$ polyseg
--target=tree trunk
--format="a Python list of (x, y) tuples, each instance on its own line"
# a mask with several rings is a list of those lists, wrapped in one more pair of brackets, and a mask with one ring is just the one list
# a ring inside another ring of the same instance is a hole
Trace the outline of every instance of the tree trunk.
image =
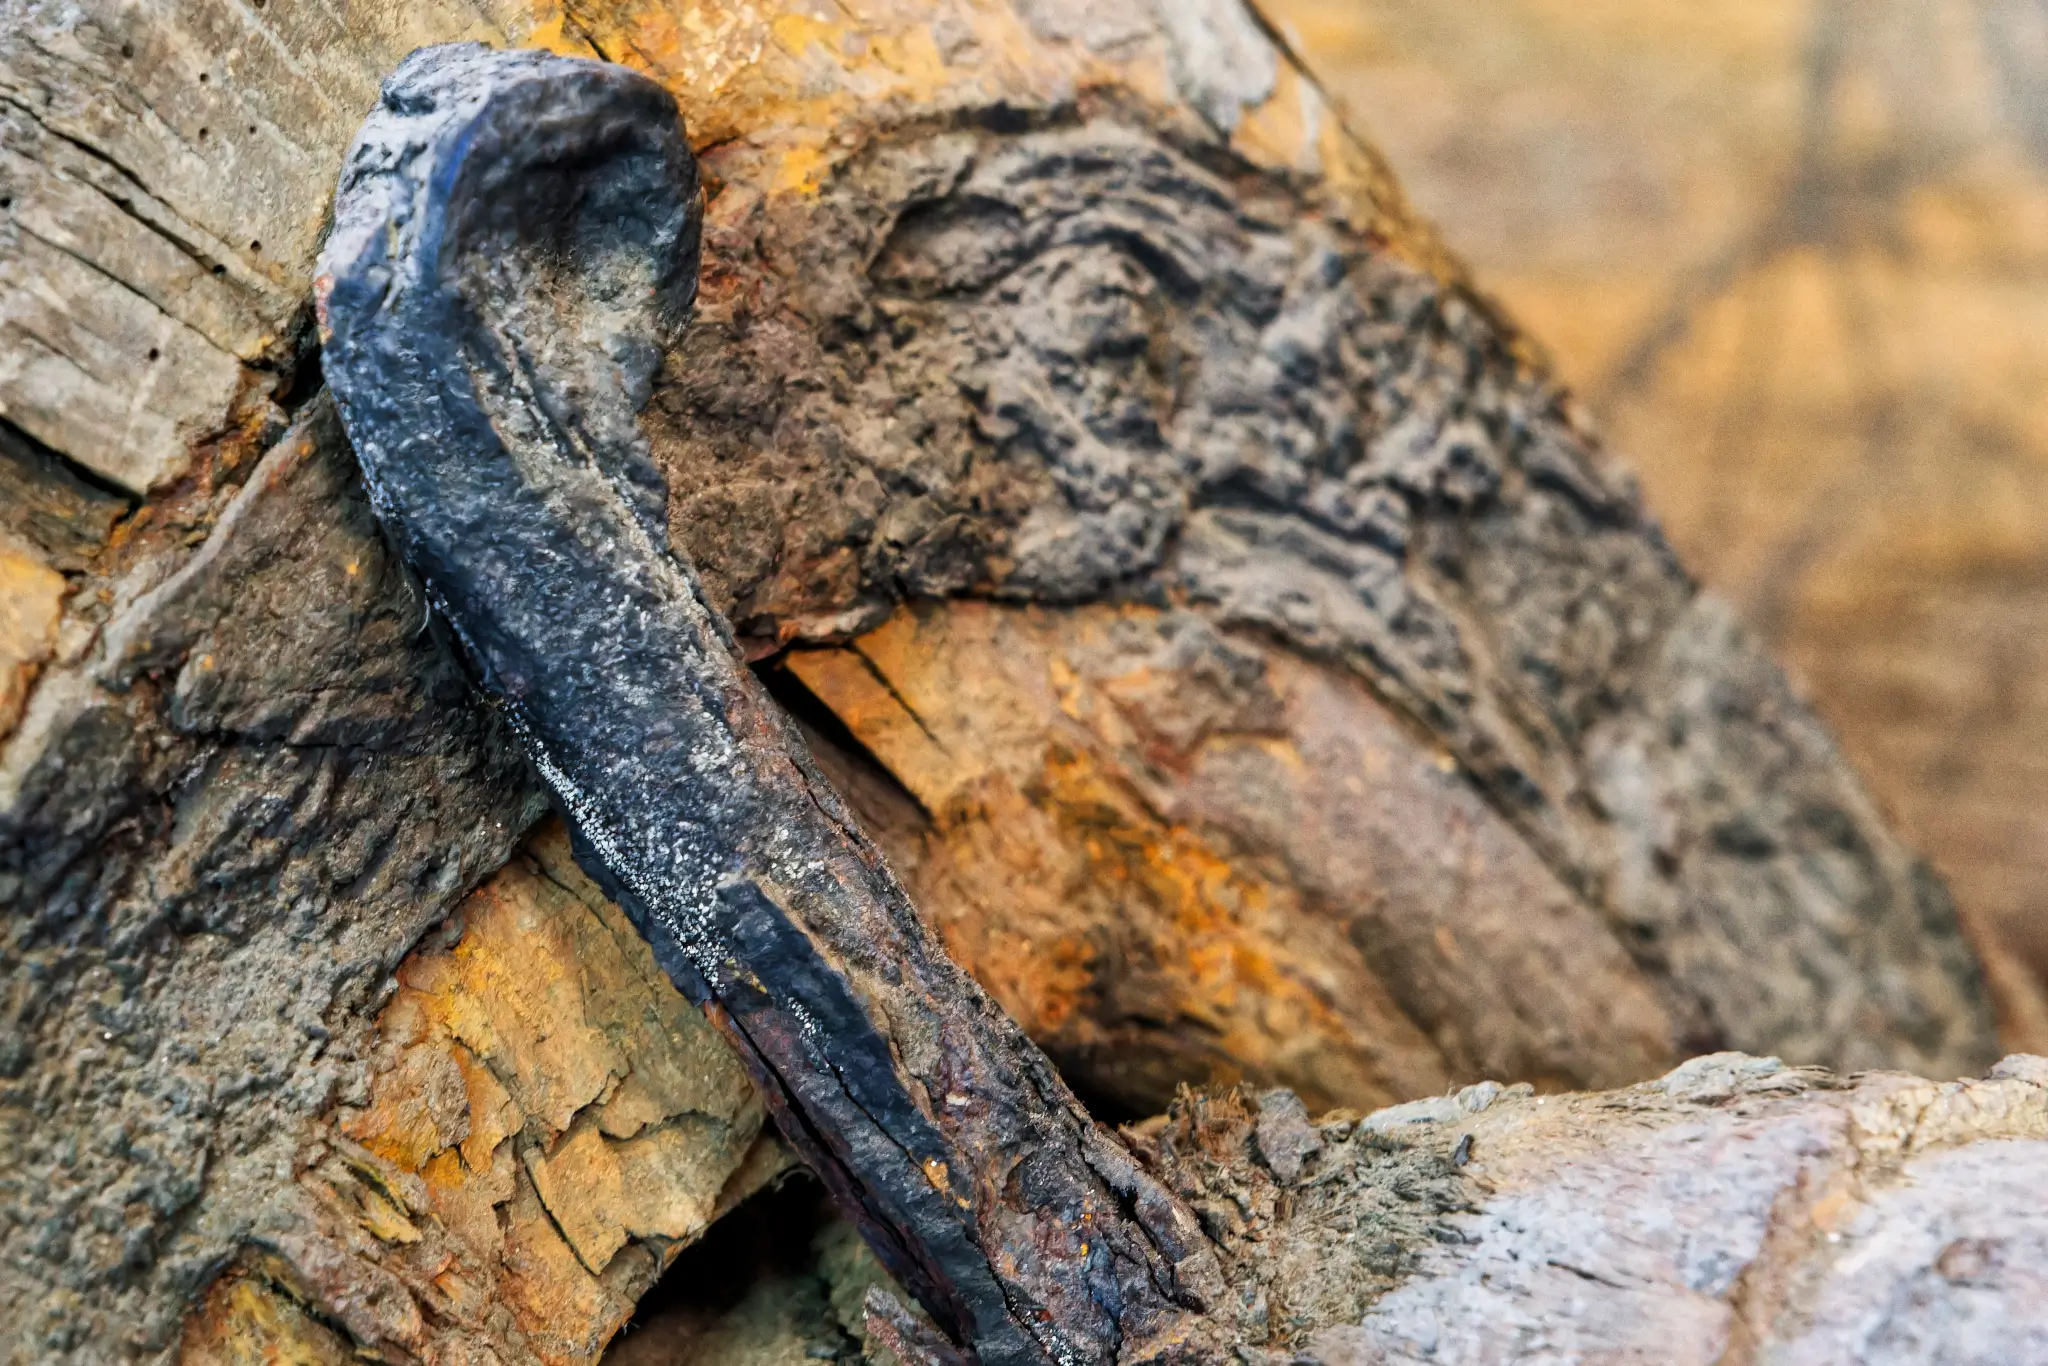
[(1474, 293), (1288, 55), (1237, 2), (791, 7), (497, 1), (338, 15), (301, 3), (0, 4), (0, 857), (10, 1029), (0, 1040), (9, 1257), (0, 1272), (0, 1322), (19, 1361), (227, 1354), (270, 1335), (421, 1360), (591, 1361), (677, 1249), (780, 1164), (745, 1075), (668, 984), (624, 919), (575, 872), (499, 716), (472, 703), (372, 520), (309, 333), (312, 266), (345, 150), (385, 74), (414, 46), (469, 37), (610, 58), (647, 72), (678, 98), (707, 183), (698, 319), (668, 355), (642, 423), (669, 488), (668, 531), (942, 939), (1098, 1109), (1150, 1113), (1184, 1080), (1291, 1085), (1314, 1106), (1376, 1107), (1488, 1076), (1552, 1087), (1625, 1085), (1721, 1044), (1810, 1062), (1958, 1075), (1994, 1056), (1988, 1007), (1939, 885), (1888, 832), (1826, 735), (1728, 613), (1695, 591), (1527, 343)]

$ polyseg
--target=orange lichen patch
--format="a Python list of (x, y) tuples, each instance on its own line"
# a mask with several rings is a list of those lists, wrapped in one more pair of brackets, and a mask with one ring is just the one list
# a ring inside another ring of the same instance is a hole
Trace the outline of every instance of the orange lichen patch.
[(1112, 699), (1094, 690), (1085, 708), (1074, 700), (1083, 672), (1066, 648), (1075, 632), (1116, 620), (1114, 609), (1051, 614), (963, 605), (900, 614), (847, 650), (804, 652), (789, 663), (873, 754), (927, 806), (932, 822), (907, 850), (901, 828), (878, 822), (885, 843), (951, 950), (1085, 1085), (1140, 1106), (1163, 1101), (1180, 1080), (1286, 1081), (1317, 1100), (1377, 1103), (1439, 1088), (1447, 1078), (1439, 1057), (1352, 950), (1342, 970), (1327, 971), (1324, 938), (1296, 891), (1152, 807), (1132, 783), (1158, 756), (1228, 718), (1189, 719), (1205, 706), (1187, 677), (1165, 668), (1136, 670), (1114, 682), (1127, 702), (1149, 687), (1180, 694), (1182, 710), (1152, 709), (1149, 733), (1125, 723), (1110, 742), (1073, 723), (1077, 709), (1120, 715)]
[[(1163, 28), (1143, 29), (1099, 50), (1026, 19), (1012, 5), (900, 0), (845, 0), (831, 7), (752, 0), (633, 0), (604, 4), (572, 0), (565, 20), (552, 9), (536, 13), (531, 43), (567, 51), (583, 45), (650, 74), (676, 95), (696, 146), (748, 144), (747, 160), (759, 162), (749, 181), (771, 195), (809, 198), (821, 191), (836, 164), (865, 144), (884, 122), (997, 106), (1052, 108), (1097, 91), (1197, 136), (1205, 135), (1177, 86), (1169, 37)], [(1369, 151), (1334, 132), (1320, 92), (1283, 53), (1273, 96), (1247, 112), (1234, 142), (1251, 164), (1303, 177), (1358, 227), (1439, 270), (1455, 269), (1432, 233), (1409, 213), (1391, 178)]]
[[(970, 799), (954, 804), (921, 863), (934, 877), (918, 886), (920, 906), (936, 922), (950, 953), (973, 972), (1033, 1038), (1056, 1051), (1095, 1034), (1100, 981), (1112, 949), (1064, 893), (1080, 886), (1071, 850), (1063, 846), (1045, 811), (1007, 781), (995, 779), (983, 784)], [(1008, 895), (996, 910), (988, 898)]]
[(783, 157), (771, 186), (774, 191), (782, 193), (795, 192), (805, 194), (815, 193), (830, 163), (827, 152), (821, 147), (810, 145), (799, 145), (790, 149)]
[(464, 900), (445, 932), (399, 966), (399, 989), (381, 1015), (367, 1105), (341, 1112), (326, 1151), (299, 1180), (320, 1233), (297, 1242), (277, 1267), (224, 1280), (195, 1318), (188, 1344), (218, 1344), (235, 1326), (274, 1353), (248, 1360), (296, 1360), (294, 1302), (365, 1308), (332, 1314), (362, 1348), (466, 1360), (488, 1351), (503, 1362), (592, 1363), (669, 1260), (726, 1208), (781, 1172), (787, 1159), (761, 1131), (763, 1115), (751, 1084), (723, 1042), (662, 974), (643, 940), (572, 863), (564, 829), (552, 823), (535, 835), (518, 858)]
[(41, 559), (0, 539), (0, 738), (12, 731), (20, 716), (29, 688), (41, 666), (54, 653), (66, 584), (64, 576), (43, 563)]
[(1175, 965), (1153, 979), (1163, 1017), (1186, 1022), (1207, 1034), (1241, 1074), (1293, 1083), (1323, 1103), (1390, 1100), (1436, 1080), (1435, 1067), (1422, 1073), (1374, 1055), (1403, 1051), (1425, 1060), (1434, 1050), (1370, 972), (1347, 974), (1325, 971), (1290, 942), (1290, 921), (1312, 917), (1295, 888), (1245, 869), (1191, 829), (1162, 822), (1131, 797), (1114, 770), (1104, 771), (1093, 755), (1055, 745), (1048, 755), (1042, 785), (1030, 794), (1051, 812), (1065, 842), (1084, 853), (1083, 878), (1121, 903), (1130, 939), (1117, 947), (1123, 964)]
[(501, 1078), (515, 1105), (551, 1136), (565, 1131), (574, 1115), (594, 1100), (628, 1068), (614, 1041), (588, 1018), (583, 965), (577, 960), (577, 929), (570, 897), (533, 867), (514, 864), (475, 892), (464, 906), (465, 934), (449, 953), (418, 956), (402, 966), (398, 979), (409, 994), (400, 1011), (417, 1008), (437, 1043), (447, 1035), (462, 1042)]
[[(698, 145), (752, 136), (769, 146), (789, 138), (829, 137), (861, 112), (887, 100), (905, 109), (960, 101), (986, 73), (979, 59), (970, 66), (949, 62), (933, 33), (934, 22), (962, 22), (940, 8), (894, 3), (843, 6), (839, 20), (821, 19), (809, 5), (738, 3), (576, 5), (571, 9), (577, 28), (605, 55), (648, 72), (675, 93)], [(987, 27), (987, 15), (960, 7), (970, 26)], [(792, 189), (815, 188), (786, 172), (776, 177)]]
[(806, 13), (781, 14), (770, 22), (769, 28), (777, 44), (791, 56), (801, 59), (812, 55), (809, 51), (814, 44), (821, 49), (818, 55), (828, 60), (837, 60), (841, 52), (841, 41), (849, 31), (846, 25), (829, 23)]
[(564, 5), (546, 0), (529, 0), (531, 7), (525, 27), (516, 34), (520, 46), (549, 51), (571, 56), (589, 57), (596, 55), (581, 33), (573, 26)]
[(433, 1157), (464, 1142), (470, 1131), (469, 1101), (463, 1071), (447, 1048), (425, 1044), (405, 1050), (377, 1089), (372, 1108), (347, 1122), (345, 1129), (379, 1155), (410, 1171), (420, 1171)]

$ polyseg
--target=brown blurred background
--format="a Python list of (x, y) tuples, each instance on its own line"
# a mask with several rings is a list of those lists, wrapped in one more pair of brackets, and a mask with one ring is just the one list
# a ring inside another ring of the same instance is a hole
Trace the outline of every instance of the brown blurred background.
[[(1264, 6), (1489, 289), (1545, 343), (1628, 464), (1690, 567), (1763, 629), (1909, 837), (1938, 863), (1978, 933), (1995, 935), (2048, 983), (2048, 0), (1264, 0)], [(2016, 1042), (2048, 1036), (2048, 1021), (2007, 1019)]]

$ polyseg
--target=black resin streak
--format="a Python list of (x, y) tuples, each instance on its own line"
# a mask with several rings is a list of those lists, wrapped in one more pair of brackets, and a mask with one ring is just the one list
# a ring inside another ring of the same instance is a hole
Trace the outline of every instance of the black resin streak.
[(684, 324), (695, 292), (699, 203), (695, 169), (671, 97), (643, 77), (607, 64), (461, 45), (416, 52), (391, 78), (346, 161), (320, 284), (326, 367), (379, 516), (483, 690), (500, 703), (575, 833), (580, 860), (632, 917), (671, 977), (718, 1021), (754, 1072), (782, 1128), (936, 1320), (989, 1366), (1187, 1356), (1217, 1267), (1192, 1219), (1079, 1106), (1040, 1053), (939, 947), (771, 700), (749, 674), (691, 570), (665, 543), (665, 489), (636, 423), (664, 349)]

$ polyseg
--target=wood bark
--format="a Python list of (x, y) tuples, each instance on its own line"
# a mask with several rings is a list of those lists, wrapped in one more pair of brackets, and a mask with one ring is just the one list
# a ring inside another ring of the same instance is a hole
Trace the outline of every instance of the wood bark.
[[(0, 848), (10, 1030), (0, 1039), (9, 1242), (0, 1305), (16, 1360), (109, 1360), (228, 1348), (233, 1314), (407, 1359), (587, 1360), (746, 1165), (759, 1117), (729, 1061), (693, 1092), (633, 1090), (700, 1044), (624, 1048), (625, 1020), (684, 1018), (661, 984), (565, 967), (547, 1009), (615, 1043), (602, 1067), (524, 1014), (523, 963), (576, 963), (615, 911), (509, 861), (542, 807), (502, 720), (469, 702), (376, 529), (314, 362), (311, 267), (346, 146), (387, 72), (417, 45), (470, 37), (622, 59), (678, 97), (707, 178), (700, 310), (655, 379), (643, 429), (670, 487), (666, 526), (948, 945), (1089, 1096), (1139, 1113), (1184, 1080), (1246, 1079), (1364, 1108), (1480, 1078), (1613, 1086), (1720, 1042), (1806, 1061), (1974, 1071), (1995, 1052), (1974, 969), (1936, 882), (1888, 832), (1826, 736), (1742, 629), (1691, 585), (1526, 342), (1473, 292), (1284, 50), (1236, 3), (763, 8), (734, 4), (394, 6), (6, 4), (0, 13), (0, 443), (7, 612), (0, 614)], [(702, 1124), (716, 1139), (664, 1185), (630, 1177), (664, 1130)]]

